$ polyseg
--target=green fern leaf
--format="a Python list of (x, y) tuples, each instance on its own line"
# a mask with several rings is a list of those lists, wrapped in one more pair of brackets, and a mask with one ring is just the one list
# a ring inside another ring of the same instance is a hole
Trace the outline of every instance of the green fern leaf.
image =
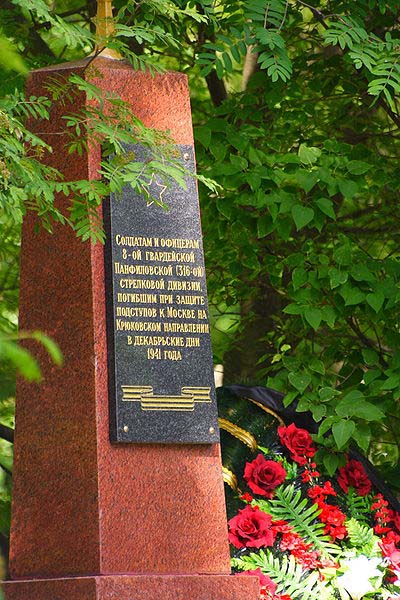
[(325, 584), (319, 580), (317, 572), (307, 575), (301, 566), (297, 563), (292, 555), (288, 556), (275, 557), (270, 550), (261, 550), (257, 553), (252, 553), (239, 559), (232, 559), (233, 566), (242, 570), (246, 570), (260, 568), (262, 572), (269, 576), (277, 585), (277, 592), (281, 594), (289, 594), (292, 600), (322, 600), (326, 595)]
[(358, 495), (356, 491), (352, 488), (350, 488), (347, 494), (347, 513), (353, 518), (364, 523), (368, 523), (370, 518), (372, 498), (371, 494), (362, 497)]
[(379, 541), (380, 541), (379, 537), (375, 535), (373, 529), (368, 526), (363, 524), (353, 518), (346, 521), (346, 527), (348, 531), (349, 539), (353, 546), (358, 548), (359, 552), (367, 556), (375, 556), (380, 554)]
[(301, 492), (295, 490), (294, 485), (288, 486), (281, 486), (276, 489), (273, 501), (268, 501), (264, 500), (257, 503), (261, 509), (268, 513), (276, 520), (285, 520), (292, 526), (294, 530), (308, 542), (312, 543), (315, 548), (325, 555), (336, 555), (340, 550), (338, 546), (331, 541), (330, 537), (324, 534), (324, 525), (316, 520), (320, 512), (316, 504), (308, 504), (307, 499), (302, 499)]

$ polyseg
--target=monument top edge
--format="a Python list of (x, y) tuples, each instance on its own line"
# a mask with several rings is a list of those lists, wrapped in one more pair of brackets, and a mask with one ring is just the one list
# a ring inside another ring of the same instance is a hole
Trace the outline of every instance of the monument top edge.
[(157, 79), (176, 79), (187, 80), (187, 74), (177, 71), (167, 71), (160, 73), (151, 74), (149, 70), (144, 72), (136, 69), (125, 59), (117, 59), (101, 55), (95, 56), (97, 57), (90, 56), (74, 61), (45, 66), (37, 69), (32, 70), (30, 74), (79, 69), (84, 69), (91, 65), (100, 69), (101, 70), (109, 70), (115, 72), (120, 71), (124, 71), (137, 74), (142, 77), (145, 76)]

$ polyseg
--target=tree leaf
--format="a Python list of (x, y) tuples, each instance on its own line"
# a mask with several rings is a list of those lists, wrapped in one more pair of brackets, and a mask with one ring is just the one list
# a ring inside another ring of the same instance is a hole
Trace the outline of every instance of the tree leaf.
[(8, 340), (0, 339), (0, 356), (2, 360), (10, 361), (13, 365), (27, 381), (41, 381), (41, 372), (37, 361), (30, 352), (17, 343)]
[(307, 307), (304, 311), (304, 316), (306, 320), (311, 326), (315, 331), (319, 328), (322, 318), (322, 313), (320, 309), (319, 308)]
[(332, 427), (332, 431), (334, 439), (338, 448), (339, 449), (343, 448), (350, 439), (355, 429), (355, 425), (354, 421), (350, 420), (343, 420), (335, 423)]
[(381, 292), (373, 292), (375, 293), (370, 293), (366, 295), (366, 299), (367, 303), (371, 306), (376, 313), (378, 313), (381, 309), (383, 305), (385, 298), (384, 294)]
[(345, 285), (340, 289), (340, 293), (345, 301), (345, 306), (350, 306), (360, 304), (365, 300), (365, 294), (361, 290), (355, 287), (349, 285)]
[(358, 390), (352, 390), (338, 402), (335, 411), (340, 417), (353, 417), (353, 416), (370, 421), (380, 421), (384, 416), (384, 414), (380, 408), (370, 402), (366, 401), (363, 393)]
[(340, 402), (339, 404), (342, 403), (346, 403), (350, 406), (365, 399), (365, 395), (361, 391), (357, 390), (352, 390), (346, 394)]
[(363, 419), (367, 421), (378, 421), (382, 420), (385, 416), (385, 414), (380, 408), (369, 402), (364, 402), (357, 407), (353, 414), (357, 417)]
[(366, 265), (361, 263), (356, 265), (351, 269), (350, 273), (353, 278), (357, 281), (365, 281), (369, 282), (377, 280), (376, 279), (376, 278)]
[(300, 373), (290, 372), (288, 378), (290, 382), (299, 392), (303, 393), (308, 386), (311, 382), (311, 378), (308, 374)]
[(311, 190), (315, 185), (318, 181), (319, 177), (316, 171), (311, 172), (305, 169), (298, 169), (295, 174), (295, 178), (300, 187), (307, 193), (311, 191)]
[(337, 316), (337, 314), (335, 310), (332, 306), (326, 305), (321, 308), (322, 316), (322, 320), (323, 320), (327, 323), (330, 328), (334, 327)]
[(373, 369), (367, 371), (364, 376), (364, 381), (366, 385), (368, 385), (378, 378), (381, 374), (381, 371), (378, 369)]
[(384, 382), (381, 388), (383, 390), (390, 390), (394, 389), (398, 386), (400, 378), (400, 375), (397, 373), (388, 377)]
[(333, 289), (341, 285), (346, 283), (348, 278), (348, 273), (344, 271), (339, 270), (333, 267), (333, 268), (329, 269), (330, 286), (332, 290)]
[(352, 174), (358, 175), (366, 173), (366, 172), (372, 168), (372, 165), (362, 161), (352, 160), (347, 165), (347, 170)]
[(16, 48), (4, 35), (0, 34), (0, 63), (3, 68), (7, 70), (13, 70), (23, 74), (27, 74), (28, 69), (24, 61), (18, 52)]
[(315, 201), (315, 203), (322, 212), (329, 217), (334, 220), (336, 219), (336, 214), (334, 208), (333, 202), (330, 200), (326, 198), (320, 198)]
[(334, 417), (330, 416), (326, 418), (325, 418), (320, 425), (318, 433), (320, 437), (325, 435), (336, 421)]
[(364, 427), (358, 424), (354, 431), (352, 435), (354, 439), (361, 449), (366, 453), (367, 453), (371, 439), (371, 430), (369, 426)]
[(44, 346), (51, 357), (54, 363), (60, 367), (63, 363), (63, 356), (59, 347), (55, 341), (51, 338), (40, 331), (36, 331), (32, 333), (32, 337), (38, 341)]
[(377, 365), (379, 361), (379, 356), (377, 352), (369, 348), (366, 348), (362, 350), (362, 355), (364, 360), (367, 365)]
[(304, 311), (304, 307), (295, 303), (289, 303), (283, 310), (284, 313), (294, 315), (302, 315)]
[(323, 458), (323, 463), (326, 469), (329, 476), (332, 477), (336, 471), (339, 465), (339, 458), (336, 454), (330, 453), (332, 454), (326, 454)]
[(313, 371), (323, 375), (325, 374), (325, 368), (324, 363), (320, 360), (316, 358), (312, 358), (310, 362), (310, 366), (309, 368)]
[(319, 396), (321, 401), (323, 402), (327, 402), (331, 400), (334, 396), (336, 396), (340, 395), (340, 392), (330, 387), (324, 387), (319, 390)]
[(199, 126), (194, 129), (195, 138), (205, 147), (208, 148), (210, 144), (211, 140), (211, 129), (206, 126)]
[(314, 217), (314, 213), (313, 209), (298, 204), (292, 207), (292, 214), (297, 230), (299, 231), (309, 223), (311, 222)]
[(359, 191), (359, 187), (356, 182), (355, 182), (351, 180), (339, 180), (338, 184), (340, 192), (342, 193), (344, 197), (349, 199), (353, 198), (358, 191)]
[(297, 267), (293, 270), (292, 275), (293, 286), (295, 290), (296, 290), (306, 283), (308, 279), (308, 274), (306, 270), (302, 267)]
[(293, 392), (286, 393), (284, 397), (283, 402), (284, 407), (286, 407), (290, 405), (296, 398), (298, 396), (298, 392), (296, 391), (291, 391)]
[(272, 219), (270, 215), (263, 215), (258, 219), (257, 224), (257, 230), (258, 238), (262, 238), (266, 236), (272, 232), (275, 228), (275, 224)]
[(326, 415), (327, 409), (326, 405), (322, 404), (318, 404), (320, 405), (315, 405), (311, 407), (311, 409), (314, 420), (318, 422)]
[(322, 152), (319, 148), (315, 147), (310, 147), (305, 144), (300, 144), (298, 152), (298, 155), (301, 161), (305, 164), (311, 164), (317, 162), (318, 158), (321, 156)]

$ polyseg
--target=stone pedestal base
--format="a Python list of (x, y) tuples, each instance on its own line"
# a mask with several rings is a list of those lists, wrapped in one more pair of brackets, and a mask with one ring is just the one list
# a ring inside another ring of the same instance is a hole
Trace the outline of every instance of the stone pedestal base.
[(256, 577), (248, 577), (223, 575), (103, 575), (96, 576), (10, 581), (3, 584), (6, 600), (161, 600), (242, 600), (246, 598), (258, 598), (259, 583)]

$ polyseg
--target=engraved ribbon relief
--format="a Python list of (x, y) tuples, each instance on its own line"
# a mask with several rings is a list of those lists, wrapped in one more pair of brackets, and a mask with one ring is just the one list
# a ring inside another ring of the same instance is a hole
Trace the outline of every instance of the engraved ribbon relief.
[(181, 395), (169, 396), (154, 395), (153, 386), (137, 386), (121, 385), (123, 394), (122, 401), (140, 402), (141, 409), (149, 411), (156, 410), (194, 411), (195, 403), (207, 403), (211, 402), (211, 387), (181, 387)]

